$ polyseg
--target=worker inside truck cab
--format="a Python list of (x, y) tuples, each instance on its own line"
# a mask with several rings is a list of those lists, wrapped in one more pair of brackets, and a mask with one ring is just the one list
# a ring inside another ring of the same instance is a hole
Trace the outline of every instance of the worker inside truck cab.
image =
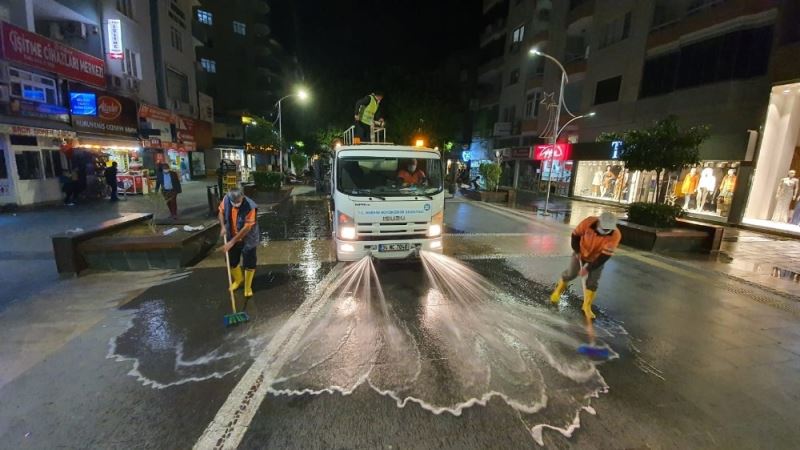
[(428, 179), (424, 171), (418, 167), (418, 161), (415, 159), (411, 159), (404, 165), (406, 166), (400, 168), (397, 174), (397, 178), (402, 181), (403, 185), (409, 186), (412, 185), (421, 185)]

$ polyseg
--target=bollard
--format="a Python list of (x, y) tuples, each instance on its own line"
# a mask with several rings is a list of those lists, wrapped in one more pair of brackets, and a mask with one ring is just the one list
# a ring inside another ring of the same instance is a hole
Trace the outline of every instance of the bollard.
[(216, 185), (207, 185), (207, 193), (209, 212), (209, 217), (216, 217), (218, 208), (220, 201), (219, 187)]

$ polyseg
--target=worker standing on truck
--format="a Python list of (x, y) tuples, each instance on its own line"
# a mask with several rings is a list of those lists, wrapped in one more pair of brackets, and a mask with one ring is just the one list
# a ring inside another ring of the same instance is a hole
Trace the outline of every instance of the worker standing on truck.
[(588, 319), (594, 319), (595, 315), (592, 311), (592, 304), (595, 297), (599, 281), (605, 263), (613, 255), (621, 240), (621, 234), (617, 227), (617, 218), (609, 212), (603, 212), (599, 217), (591, 216), (585, 219), (576, 227), (571, 236), (571, 246), (574, 253), (569, 266), (562, 274), (555, 289), (551, 295), (551, 303), (558, 303), (561, 295), (565, 290), (569, 282), (579, 276), (586, 278), (584, 297), (582, 309)]
[(380, 91), (375, 91), (357, 102), (355, 106), (355, 136), (359, 138), (363, 142), (368, 142), (372, 141), (372, 127), (375, 125), (383, 126), (383, 119), (380, 113), (380, 105), (384, 94)]

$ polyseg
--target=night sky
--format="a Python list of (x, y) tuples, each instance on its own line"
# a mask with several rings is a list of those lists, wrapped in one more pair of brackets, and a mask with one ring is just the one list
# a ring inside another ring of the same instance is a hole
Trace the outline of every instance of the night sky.
[(435, 69), (452, 53), (460, 50), (477, 48), (481, 16), (481, 0), (275, 0), (272, 4), (272, 23), (273, 35), (289, 52), (297, 55), (304, 80), (316, 94), (318, 108), (302, 113), (303, 119), (317, 127), (340, 118), (331, 116), (331, 103), (348, 105), (334, 108), (337, 117), (354, 104), (357, 99), (375, 89), (386, 90), (388, 104), (392, 93), (379, 82), (390, 71), (401, 71), (409, 75)]

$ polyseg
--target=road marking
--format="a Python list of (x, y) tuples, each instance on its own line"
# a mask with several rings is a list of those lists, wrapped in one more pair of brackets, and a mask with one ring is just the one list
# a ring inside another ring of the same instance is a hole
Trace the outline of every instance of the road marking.
[(234, 388), (214, 418), (209, 424), (194, 446), (195, 450), (218, 449), (232, 449), (237, 448), (265, 397), (274, 377), (291, 354), (281, 354), (281, 350), (290, 349), (296, 344), (321, 308), (331, 296), (337, 285), (334, 281), (341, 275), (345, 267), (345, 263), (339, 263), (321, 280), (314, 295), (309, 296), (295, 311), (260, 354), (256, 358), (251, 366)]

